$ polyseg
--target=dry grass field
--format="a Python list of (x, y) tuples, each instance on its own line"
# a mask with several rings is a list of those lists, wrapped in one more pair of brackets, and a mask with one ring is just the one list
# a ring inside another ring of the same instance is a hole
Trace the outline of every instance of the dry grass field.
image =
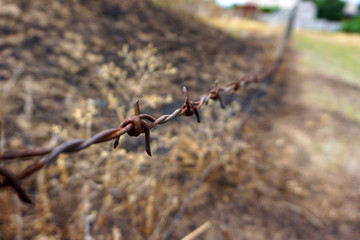
[[(356, 137), (360, 130), (358, 121), (349, 118), (343, 104), (328, 104), (333, 98), (320, 99), (322, 94), (337, 95), (341, 90), (344, 101), (357, 98), (356, 88), (340, 78), (331, 79), (322, 72), (316, 72), (298, 58), (301, 53), (289, 48), (284, 62), (268, 88), (258, 83), (229, 96), (224, 96), (227, 109), (221, 109), (218, 102), (212, 102), (200, 111), (201, 123), (197, 123), (195, 117), (179, 119), (155, 128), (151, 133), (152, 158), (145, 153), (144, 138), (122, 137), (118, 149), (114, 150), (111, 143), (99, 144), (81, 152), (60, 156), (56, 162), (22, 183), (33, 199), (34, 205), (22, 204), (11, 189), (0, 189), (0, 239), (162, 239), (184, 202), (190, 201), (179, 219), (169, 239), (181, 239), (205, 223), (206, 229), (197, 239), (356, 239), (360, 237), (359, 216)], [(0, 11), (0, 76), (2, 135), (2, 151), (37, 148), (70, 140), (87, 138), (102, 130), (115, 127), (124, 119), (133, 114), (133, 103), (139, 98), (141, 111), (157, 116), (171, 112), (185, 102), (182, 87), (187, 86), (191, 98), (197, 99), (211, 89), (216, 78), (222, 86), (241, 77), (246, 73), (261, 73), (271, 65), (279, 36), (269, 32), (254, 32), (258, 27), (256, 22), (241, 34), (234, 27), (230, 33), (211, 27), (195, 18), (187, 15), (180, 15), (143, 0), (125, 1), (88, 1), (2, 0)], [(261, 95), (254, 103), (251, 115), (245, 120), (245, 110), (250, 98), (260, 87)], [(16, 172), (27, 166), (28, 162), (15, 161), (4, 165)], [(212, 166), (210, 174), (197, 186), (208, 166)]]

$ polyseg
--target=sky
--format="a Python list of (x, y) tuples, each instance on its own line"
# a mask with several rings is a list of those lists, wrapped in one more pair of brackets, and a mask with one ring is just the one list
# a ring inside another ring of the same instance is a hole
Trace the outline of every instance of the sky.
[[(241, 4), (249, 0), (216, 0), (216, 1), (220, 6), (227, 7), (231, 6), (236, 3), (239, 4)], [(354, 1), (352, 0), (341, 0), (344, 1)], [(284, 2), (289, 1), (287, 0), (281, 0)], [(360, 0), (355, 0), (359, 3), (360, 3)]]
[(241, 5), (241, 1), (237, 0), (216, 0), (217, 4), (224, 7), (228, 7), (231, 6), (236, 3), (238, 4), (240, 3)]

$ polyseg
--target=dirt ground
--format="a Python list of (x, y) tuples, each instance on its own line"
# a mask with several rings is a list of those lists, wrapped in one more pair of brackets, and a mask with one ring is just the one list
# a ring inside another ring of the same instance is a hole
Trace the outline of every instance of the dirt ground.
[[(287, 84), (282, 103), (260, 117), (256, 117), (256, 122), (247, 124), (256, 129), (250, 148), (261, 149), (262, 154), (259, 158), (271, 164), (264, 169), (260, 170), (257, 176), (259, 185), (257, 191), (251, 186), (243, 185), (246, 181), (240, 183), (236, 192), (229, 191), (230, 205), (221, 204), (218, 214), (224, 218), (219, 221), (225, 232), (230, 232), (232, 236), (241, 236), (236, 239), (264, 239), (268, 237), (272, 239), (355, 239), (359, 238), (358, 212), (359, 206), (358, 202), (359, 194), (358, 189), (359, 178), (356, 173), (358, 168), (358, 149), (356, 143), (359, 135), (359, 125), (334, 111), (330, 111), (308, 99), (307, 91), (321, 88), (326, 83), (334, 92), (334, 96), (341, 98), (342, 94), (351, 94), (354, 90), (353, 86), (350, 92), (342, 79), (331, 77), (311, 71), (293, 78), (295, 80)], [(247, 199), (249, 195), (253, 196), (243, 205), (238, 203)], [(254, 225), (261, 226), (263, 231), (254, 230)], [(234, 216), (225, 214), (225, 212), (239, 213)], [(241, 223), (236, 221), (243, 218)], [(255, 200), (256, 204), (252, 206)]]
[[(0, 239), (161, 239), (183, 203), (187, 201), (191, 189), (211, 162), (215, 162), (216, 166), (194, 194), (169, 239), (180, 239), (206, 222), (210, 223), (199, 239), (360, 239), (359, 213), (358, 163), (359, 150), (357, 144), (360, 128), (350, 111), (341, 112), (342, 105), (330, 104), (321, 95), (352, 98), (357, 102), (358, 88), (336, 77), (298, 66), (299, 53), (289, 51), (282, 66), (269, 86), (254, 85), (239, 93), (225, 97), (227, 107), (224, 111), (216, 104), (211, 104), (201, 112), (202, 123), (198, 125), (194, 119), (182, 119), (160, 127), (152, 133), (153, 158), (145, 156), (143, 138), (124, 137), (117, 151), (113, 151), (110, 144), (98, 145), (79, 153), (61, 156), (56, 163), (23, 183), (35, 201), (34, 205), (23, 205), (9, 189), (0, 189)], [(185, 15), (179, 15), (157, 7), (146, 1), (39, 1), (0, 1), (8, 7), (0, 9), (0, 57), (1, 117), (3, 121), (3, 151), (48, 145), (52, 136), (59, 141), (87, 137), (101, 130), (117, 126), (119, 120), (132, 114), (132, 103), (139, 97), (142, 111), (157, 115), (170, 112), (183, 104), (182, 86), (188, 86), (190, 96), (196, 98), (210, 89), (215, 79), (219, 79), (221, 85), (237, 79), (245, 73), (260, 73), (270, 66), (277, 38), (248, 37), (240, 39), (233, 38), (222, 32), (208, 27)], [(246, 101), (258, 87), (264, 88), (262, 94), (255, 102), (251, 116), (241, 125)], [(26, 163), (15, 162), (6, 166), (16, 171), (24, 167)]]
[[(247, 146), (240, 158), (246, 160), (243, 166), (250, 167), (251, 174), (240, 177), (240, 181), (235, 186), (228, 182), (228, 187), (212, 185), (216, 190), (208, 198), (208, 205), (213, 205), (213, 210), (197, 206), (191, 207), (188, 214), (200, 217), (204, 221), (209, 220), (214, 224), (202, 239), (356, 239), (360, 237), (359, 224), (358, 205), (359, 193), (358, 189), (359, 179), (357, 173), (358, 167), (358, 154), (357, 142), (360, 129), (358, 123), (335, 111), (329, 111), (328, 107), (316, 102), (308, 96), (312, 94), (319, 95), (319, 90), (325, 85), (333, 91), (331, 97), (335, 96), (339, 100), (352, 94), (356, 99), (357, 87), (338, 77), (330, 76), (312, 69), (295, 69), (295, 63), (291, 63), (292, 80), (270, 86), (268, 90), (271, 98), (266, 98), (265, 103), (260, 99), (250, 120), (246, 122), (242, 135), (247, 141)], [(261, 162), (260, 167), (253, 162)]]

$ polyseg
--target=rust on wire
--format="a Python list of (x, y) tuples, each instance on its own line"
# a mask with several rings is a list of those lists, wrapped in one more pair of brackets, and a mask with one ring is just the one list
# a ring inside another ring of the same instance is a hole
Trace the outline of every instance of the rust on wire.
[(221, 107), (226, 108), (221, 95), (225, 93), (234, 92), (241, 88), (245, 87), (246, 85), (259, 82), (274, 74), (280, 65), (287, 41), (290, 35), (295, 14), (293, 12), (289, 20), (289, 22), (281, 43), (280, 43), (277, 55), (273, 64), (269, 70), (259, 75), (246, 75), (236, 81), (230, 83), (224, 88), (220, 88), (216, 80), (214, 86), (207, 94), (197, 101), (190, 100), (186, 87), (182, 87), (185, 96), (185, 100), (183, 105), (172, 113), (156, 118), (148, 114), (143, 114), (140, 112), (139, 99), (134, 104), (135, 115), (131, 116), (127, 118), (119, 124), (118, 128), (109, 129), (102, 131), (88, 139), (84, 139), (70, 140), (52, 148), (47, 148), (24, 151), (16, 151), (0, 152), (0, 163), (17, 159), (27, 160), (30, 158), (38, 156), (45, 156), (45, 157), (31, 164), (20, 173), (14, 174), (3, 165), (0, 165), (0, 187), (11, 187), (17, 194), (22, 201), (28, 203), (32, 203), (32, 200), (25, 190), (21, 187), (21, 181), (29, 177), (43, 168), (55, 161), (60, 154), (65, 153), (71, 153), (83, 150), (91, 145), (114, 140), (113, 145), (115, 149), (119, 144), (120, 137), (126, 133), (130, 136), (137, 137), (143, 133), (145, 136), (145, 149), (148, 155), (151, 156), (150, 137), (151, 129), (160, 124), (164, 124), (180, 116), (191, 116), (195, 115), (198, 123), (200, 123), (200, 116), (199, 111), (202, 106), (208, 104), (209, 100), (219, 101)]

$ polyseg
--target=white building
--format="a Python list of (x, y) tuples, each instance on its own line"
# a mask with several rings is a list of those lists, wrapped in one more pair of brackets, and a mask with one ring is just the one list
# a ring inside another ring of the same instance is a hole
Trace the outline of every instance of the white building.
[(237, 4), (242, 5), (242, 4), (251, 3), (255, 4), (262, 7), (271, 6), (279, 6), (280, 8), (287, 9), (293, 7), (297, 0), (239, 0)]
[[(317, 19), (317, 8), (315, 4), (311, 1), (301, 1), (298, 6), (295, 23), (295, 27), (301, 29), (321, 30), (328, 31), (334, 31), (338, 30), (341, 26), (341, 22), (337, 22), (329, 21), (321, 19)], [(296, 1), (291, 1), (291, 4), (289, 3), (282, 5), (281, 11), (275, 13), (269, 14), (259, 14), (259, 20), (272, 24), (280, 25), (286, 23), (290, 13), (290, 7), (293, 6)], [(275, 3), (273, 2), (278, 2), (278, 3), (286, 1), (278, 0), (279, 1), (273, 0), (264, 0), (264, 2)]]
[(344, 15), (351, 17), (352, 17), (357, 15), (359, 11), (358, 6), (358, 1), (356, 0), (348, 0), (343, 10)]

